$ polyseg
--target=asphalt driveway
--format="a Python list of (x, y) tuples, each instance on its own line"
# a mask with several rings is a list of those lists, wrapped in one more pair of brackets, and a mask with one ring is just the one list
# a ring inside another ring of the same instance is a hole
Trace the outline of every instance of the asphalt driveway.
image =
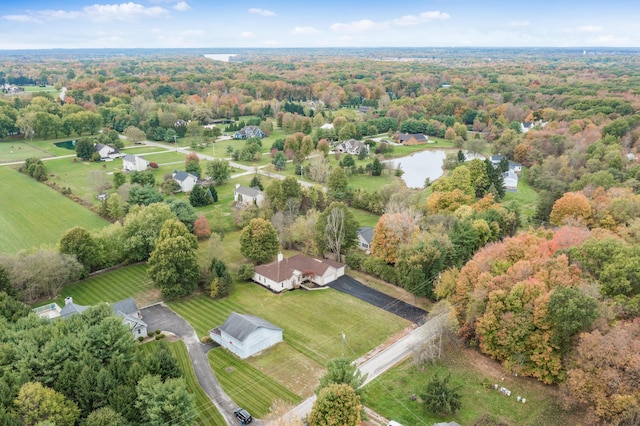
[(416, 324), (420, 325), (424, 324), (427, 311), (382, 293), (363, 284), (349, 276), (345, 275), (330, 283), (328, 286), (341, 292), (349, 294), (357, 298), (410, 321)]
[(189, 323), (165, 305), (161, 303), (140, 309), (144, 320), (147, 324), (149, 331), (161, 330), (170, 332), (181, 338), (185, 343), (199, 384), (212, 401), (218, 410), (225, 418), (228, 424), (239, 424), (232, 412), (238, 407), (222, 389), (209, 364), (206, 353), (211, 349), (211, 345), (201, 344), (196, 333)]

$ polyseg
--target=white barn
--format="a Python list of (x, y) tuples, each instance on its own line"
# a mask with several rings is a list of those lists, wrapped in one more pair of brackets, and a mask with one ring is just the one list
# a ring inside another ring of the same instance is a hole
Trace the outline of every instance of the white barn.
[(284, 259), (282, 254), (278, 254), (278, 259), (274, 262), (267, 264), (256, 266), (254, 272), (253, 281), (266, 287), (275, 292), (294, 289), (307, 281), (321, 287), (325, 286), (345, 274), (345, 265), (335, 261), (329, 260), (320, 260), (309, 257), (303, 254), (296, 255), (288, 259)]
[(241, 358), (244, 359), (277, 344), (283, 340), (283, 330), (279, 327), (262, 318), (251, 315), (232, 312), (225, 322), (220, 326), (208, 331), (211, 339)]

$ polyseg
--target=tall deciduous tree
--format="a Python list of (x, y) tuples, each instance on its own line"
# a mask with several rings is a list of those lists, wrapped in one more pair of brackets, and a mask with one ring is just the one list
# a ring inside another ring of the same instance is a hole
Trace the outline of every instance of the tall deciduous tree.
[(145, 140), (146, 136), (144, 132), (138, 128), (134, 126), (130, 126), (125, 129), (123, 133), (127, 139), (131, 141), (132, 143), (137, 144)]
[(358, 224), (350, 210), (344, 203), (334, 202), (322, 213), (316, 225), (316, 243), (322, 254), (327, 250), (331, 251), (336, 256), (336, 260), (340, 262), (340, 255), (345, 251), (355, 245), (357, 241), (357, 232)]
[(164, 297), (169, 298), (177, 298), (190, 294), (196, 289), (199, 276), (199, 270), (197, 260), (197, 240), (182, 223), (174, 219), (165, 221), (157, 240), (155, 248), (148, 260), (148, 274), (156, 286), (160, 288)]
[(18, 396), (14, 402), (18, 413), (25, 425), (34, 425), (44, 421), (52, 421), (55, 425), (66, 426), (73, 426), (79, 418), (80, 412), (76, 404), (72, 401), (67, 400), (64, 395), (37, 382), (26, 382), (20, 389)]
[(386, 213), (381, 217), (376, 225), (374, 232), (374, 236), (371, 245), (371, 254), (375, 257), (381, 259), (390, 264), (394, 264), (397, 262), (400, 249), (402, 245), (409, 244), (418, 232), (417, 217), (409, 211), (403, 211), (394, 213)]
[(361, 405), (360, 398), (350, 386), (346, 384), (331, 384), (323, 389), (319, 394), (314, 404), (308, 419), (310, 426), (329, 426), (333, 425), (354, 426), (361, 424)]
[(251, 220), (247, 226), (241, 232), (240, 238), (241, 254), (255, 263), (261, 264), (269, 262), (275, 259), (279, 249), (279, 243), (276, 231), (272, 224), (266, 220), (261, 218), (257, 218)]
[(568, 219), (580, 220), (587, 225), (591, 224), (592, 218), (592, 210), (591, 205), (588, 199), (584, 194), (575, 192), (566, 193), (554, 203), (550, 216), (550, 222), (555, 225), (560, 225)]
[(169, 206), (163, 203), (157, 203), (147, 206), (138, 206), (133, 208), (125, 218), (124, 229), (124, 243), (128, 262), (134, 262), (146, 260), (154, 249), (156, 245), (156, 240), (165, 221), (169, 219), (176, 219), (175, 214), (170, 210)]
[(231, 168), (228, 160), (221, 159), (215, 159), (215, 160), (208, 162), (206, 167), (207, 173), (215, 182), (217, 185), (221, 185), (229, 178), (231, 173)]
[(81, 227), (73, 227), (63, 235), (58, 244), (60, 252), (66, 254), (73, 255), (84, 268), (84, 276), (87, 276), (94, 268), (94, 266), (100, 263), (98, 248), (91, 234), (85, 229)]
[(336, 167), (330, 174), (328, 180), (328, 194), (330, 198), (340, 201), (346, 200), (348, 197), (348, 179), (343, 169), (338, 167)]
[(207, 239), (211, 235), (211, 231), (209, 223), (204, 215), (205, 214), (201, 214), (194, 223), (194, 233), (198, 239)]
[(188, 392), (184, 379), (180, 378), (168, 379), (163, 382), (159, 376), (147, 375), (141, 379), (136, 388), (137, 394), (136, 407), (141, 411), (146, 424), (155, 425), (160, 425), (178, 423), (190, 424), (194, 420), (196, 415), (195, 406), (195, 397)]
[(83, 160), (90, 160), (95, 151), (94, 143), (91, 139), (87, 138), (80, 138), (76, 143), (75, 148), (77, 156)]

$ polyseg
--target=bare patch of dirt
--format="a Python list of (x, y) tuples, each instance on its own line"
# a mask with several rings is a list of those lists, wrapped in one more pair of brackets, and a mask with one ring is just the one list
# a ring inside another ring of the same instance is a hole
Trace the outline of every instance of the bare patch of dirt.
[(162, 298), (160, 290), (156, 288), (152, 288), (137, 295), (135, 299), (136, 304), (140, 307), (144, 307), (162, 301)]

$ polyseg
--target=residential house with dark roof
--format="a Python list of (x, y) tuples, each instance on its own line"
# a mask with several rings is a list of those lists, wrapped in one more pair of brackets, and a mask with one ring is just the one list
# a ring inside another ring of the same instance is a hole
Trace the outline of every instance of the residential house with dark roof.
[(198, 181), (198, 177), (187, 172), (183, 171), (173, 173), (173, 178), (179, 185), (182, 192), (190, 192), (197, 183)]
[(283, 341), (283, 330), (279, 327), (262, 318), (253, 315), (243, 314), (232, 312), (223, 324), (209, 331), (211, 339), (238, 356), (243, 359), (247, 358), (276, 344)]
[(373, 111), (373, 108), (369, 106), (360, 106), (358, 110), (359, 113), (365, 114), (370, 112)]
[(410, 134), (408, 133), (397, 132), (394, 136), (395, 142), (405, 145), (415, 145), (429, 143), (429, 139), (428, 136), (421, 133)]
[(83, 312), (90, 308), (90, 306), (86, 306), (75, 304), (72, 297), (68, 296), (69, 297), (65, 297), (65, 304), (59, 313), (59, 317), (63, 318), (67, 318), (73, 315), (82, 313)]
[(255, 187), (246, 187), (236, 183), (236, 187), (234, 191), (234, 200), (236, 203), (236, 205), (240, 205), (244, 206), (256, 204), (260, 208), (265, 203), (266, 199), (265, 195), (259, 188)]
[(326, 259), (322, 260), (312, 258), (303, 254), (298, 254), (285, 260), (281, 254), (279, 254), (277, 260), (272, 263), (256, 266), (254, 270), (253, 281), (266, 287), (275, 292), (294, 289), (309, 283), (313, 286), (323, 287), (345, 274), (345, 265), (338, 262)]
[(257, 126), (245, 126), (244, 128), (234, 133), (233, 136), (234, 139), (245, 139), (253, 137), (263, 138), (267, 135)]
[(365, 144), (364, 142), (353, 139), (348, 140), (344, 141), (337, 145), (334, 149), (335, 152), (346, 153), (354, 155), (360, 155), (361, 150), (365, 150), (367, 155), (369, 154), (369, 145)]
[(102, 161), (112, 161), (113, 159), (121, 157), (121, 155), (118, 149), (111, 146), (100, 143), (96, 143), (94, 147), (96, 152), (98, 152)]
[(364, 227), (358, 228), (357, 232), (358, 240), (358, 248), (368, 252), (370, 249), (374, 233), (374, 229), (370, 227), (366, 226)]

